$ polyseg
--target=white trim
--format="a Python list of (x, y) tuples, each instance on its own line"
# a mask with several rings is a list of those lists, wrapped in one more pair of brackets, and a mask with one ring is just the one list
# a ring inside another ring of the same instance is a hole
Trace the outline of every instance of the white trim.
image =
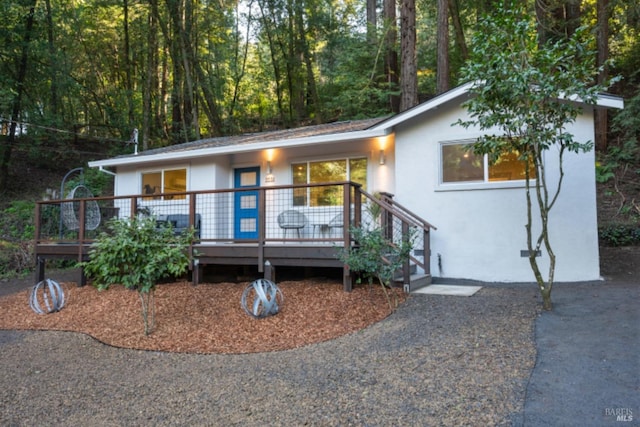
[(371, 130), (378, 129), (390, 129), (397, 125), (402, 123), (423, 113), (433, 109), (436, 109), (442, 105), (459, 97), (467, 94), (472, 86), (472, 83), (467, 83), (460, 86), (435, 97), (410, 109), (396, 115), (372, 127)]
[(288, 148), (329, 143), (340, 143), (349, 141), (362, 140), (386, 136), (390, 133), (389, 129), (369, 129), (361, 131), (348, 132), (333, 134), (329, 134), (311, 137), (253, 143), (244, 145), (240, 144), (221, 147), (214, 147), (172, 152), (165, 152), (149, 155), (145, 155), (141, 153), (135, 156), (120, 157), (89, 162), (88, 167), (104, 167), (115, 166), (136, 165), (161, 161), (165, 162), (168, 161), (185, 160), (205, 156), (211, 156), (242, 153), (260, 151), (273, 148)]
[[(526, 185), (525, 180), (515, 180), (511, 181), (503, 181), (481, 182), (451, 183), (447, 183), (439, 184), (434, 190), (435, 192), (458, 191), (494, 190), (501, 189), (525, 188)], [(535, 186), (535, 180), (531, 180), (531, 185)]]

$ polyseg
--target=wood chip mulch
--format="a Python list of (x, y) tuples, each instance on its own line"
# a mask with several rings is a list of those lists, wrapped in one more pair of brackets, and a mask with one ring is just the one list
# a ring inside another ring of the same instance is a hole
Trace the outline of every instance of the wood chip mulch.
[[(332, 339), (359, 330), (388, 316), (391, 312), (386, 297), (379, 286), (358, 285), (351, 293), (344, 292), (340, 283), (321, 280), (307, 280), (277, 283), (284, 296), (284, 303), (277, 315), (259, 319), (249, 316), (241, 307), (241, 294), (250, 282), (191, 285), (188, 281), (158, 285), (155, 292), (156, 321), (154, 331), (145, 337), (139, 293), (115, 285), (106, 291), (99, 291), (92, 286), (78, 287), (72, 282), (60, 283), (67, 299), (64, 308), (56, 313), (39, 315), (32, 311), (28, 302), (31, 289), (0, 298), (0, 329), (62, 330), (85, 333), (108, 345), (125, 348), (190, 353), (250, 353), (285, 350)], [(399, 290), (392, 290), (403, 302), (404, 296)]]

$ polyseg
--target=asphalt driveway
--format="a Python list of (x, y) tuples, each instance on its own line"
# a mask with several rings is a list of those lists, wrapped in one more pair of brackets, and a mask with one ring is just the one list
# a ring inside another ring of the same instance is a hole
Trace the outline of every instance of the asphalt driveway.
[(553, 292), (554, 308), (552, 312), (542, 313), (536, 322), (536, 337), (537, 359), (527, 390), (522, 425), (527, 427), (542, 426), (585, 426), (640, 425), (640, 277), (634, 277), (627, 281), (608, 281), (589, 284), (557, 284)]

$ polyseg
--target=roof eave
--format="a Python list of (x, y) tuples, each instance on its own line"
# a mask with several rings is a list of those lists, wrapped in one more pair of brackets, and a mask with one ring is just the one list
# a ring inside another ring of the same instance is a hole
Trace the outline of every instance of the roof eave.
[(469, 82), (441, 94), (412, 108), (398, 114), (372, 127), (371, 129), (385, 129), (390, 132), (393, 128), (399, 124), (424, 113), (431, 110), (434, 110), (447, 103), (460, 97), (467, 95), (470, 89), (473, 85), (473, 82)]
[(89, 162), (88, 166), (92, 168), (98, 168), (145, 164), (163, 161), (187, 160), (198, 157), (222, 155), (257, 151), (276, 148), (288, 148), (329, 143), (351, 141), (385, 136), (389, 134), (391, 129), (387, 128), (377, 129), (372, 128), (366, 130), (333, 134), (329, 134), (309, 137), (252, 143), (244, 145), (240, 144), (221, 147), (212, 147), (182, 151), (166, 152), (149, 155), (137, 155), (93, 161)]

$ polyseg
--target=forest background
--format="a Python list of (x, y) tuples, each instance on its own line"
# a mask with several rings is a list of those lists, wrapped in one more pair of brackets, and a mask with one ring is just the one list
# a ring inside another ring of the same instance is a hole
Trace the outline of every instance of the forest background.
[[(480, 18), (493, 13), (508, 0), (248, 0), (233, 1), (174, 0), (4, 0), (0, 6), (0, 152), (0, 273), (23, 270), (29, 263), (33, 202), (43, 196), (44, 189), (57, 189), (64, 174), (90, 160), (134, 151), (131, 142), (136, 131), (141, 150), (212, 137), (387, 115), (404, 110), (460, 84), (460, 71), (469, 55), (467, 44)], [(616, 244), (640, 243), (639, 217), (640, 169), (637, 144), (640, 128), (640, 4), (626, 0), (521, 0), (536, 18), (540, 44), (569, 37), (581, 25), (591, 29), (594, 54), (602, 70), (598, 78), (601, 83), (614, 75), (623, 77), (609, 91), (625, 98), (625, 110), (596, 115), (597, 179), (604, 185), (598, 206), (610, 208), (600, 234)], [(107, 191), (109, 176), (93, 176), (95, 192)]]

